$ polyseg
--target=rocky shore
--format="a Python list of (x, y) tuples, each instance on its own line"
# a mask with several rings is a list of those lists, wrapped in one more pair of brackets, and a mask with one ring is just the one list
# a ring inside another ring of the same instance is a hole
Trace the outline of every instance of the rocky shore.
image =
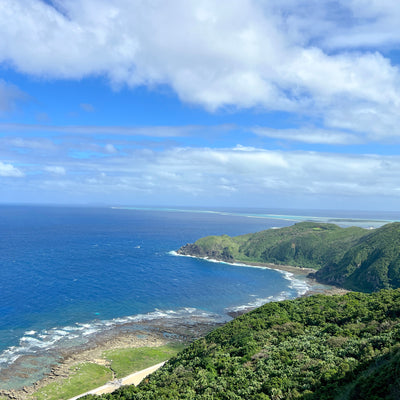
[[(197, 318), (191, 321), (169, 321), (163, 320), (140, 323), (142, 329), (137, 330), (138, 326), (132, 331), (132, 326), (125, 326), (125, 330), (120, 330), (112, 333), (100, 334), (86, 346), (64, 354), (62, 359), (59, 363), (54, 364), (49, 374), (36, 382), (31, 386), (26, 386), (17, 390), (0, 390), (0, 399), (21, 400), (31, 399), (31, 397), (36, 391), (52, 382), (59, 382), (68, 378), (72, 367), (79, 364), (88, 362), (100, 365), (109, 366), (109, 361), (104, 358), (103, 353), (109, 350), (144, 347), (158, 347), (170, 343), (189, 343), (199, 338), (204, 336), (213, 329), (223, 324), (222, 323), (203, 320)], [(5, 373), (12, 374), (13, 370), (12, 365)]]

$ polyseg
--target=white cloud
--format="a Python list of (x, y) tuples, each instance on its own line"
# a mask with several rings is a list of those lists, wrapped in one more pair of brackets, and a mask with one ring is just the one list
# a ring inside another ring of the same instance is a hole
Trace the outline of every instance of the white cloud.
[(349, 25), (330, 36), (326, 35), (325, 44), (333, 48), (366, 47), (383, 47), (392, 46), (396, 47), (400, 42), (400, 33), (398, 29), (398, 23), (400, 16), (400, 10), (399, 3), (395, 0), (341, 0), (342, 5), (351, 13), (353, 19)]
[(356, 135), (344, 132), (311, 128), (287, 129), (276, 129), (260, 127), (252, 128), (253, 132), (260, 136), (286, 140), (295, 141), (313, 144), (347, 145), (360, 143), (360, 138)]
[(286, 152), (247, 148), (244, 152), (237, 149), (175, 148), (161, 153), (148, 150), (136, 151), (127, 157), (115, 157), (98, 162), (94, 159), (89, 162), (69, 162), (69, 168), (79, 172), (79, 182), (82, 177), (87, 177), (88, 188), (96, 184), (107, 188), (117, 196), (121, 187), (132, 193), (144, 190), (157, 196), (164, 192), (172, 192), (178, 196), (179, 192), (212, 193), (216, 196), (223, 195), (226, 188), (229, 193), (233, 191), (251, 196), (255, 194), (299, 194), (328, 195), (334, 197), (364, 195), (389, 195), (398, 197), (398, 177), (400, 173), (400, 156), (344, 155), (309, 152)]
[(24, 176), (24, 173), (19, 169), (12, 165), (13, 164), (4, 163), (0, 161), (0, 176), (3, 177), (17, 177), (19, 178)]
[[(24, 165), (24, 173), (9, 163), (0, 163), (0, 175), (22, 177), (17, 181), (13, 181), (14, 192), (19, 192), (42, 193), (48, 198), (74, 202), (81, 201), (120, 203), (130, 204), (151, 201), (193, 204), (195, 200), (206, 204), (229, 201), (235, 203), (281, 205), (285, 202), (290, 205), (290, 199), (302, 198), (301, 208), (313, 203), (328, 207), (321, 199), (328, 199), (330, 207), (339, 202), (349, 201), (355, 207), (372, 198), (379, 198), (383, 209), (386, 203), (383, 199), (390, 198), (395, 205), (400, 195), (400, 185), (398, 181), (400, 174), (400, 156), (342, 154), (298, 151), (276, 151), (239, 146), (233, 148), (218, 149), (181, 147), (168, 148), (161, 152), (147, 149), (111, 153), (106, 157), (75, 158), (64, 155), (61, 159), (57, 149), (50, 151), (46, 158), (35, 157), (36, 152), (40, 154), (40, 149), (34, 150), (33, 157), (22, 152), (17, 159), (19, 165)], [(100, 144), (86, 143), (85, 148), (101, 149)], [(64, 199), (59, 199), (60, 189)]]
[(40, 124), (0, 123), (0, 132), (48, 132), (57, 133), (80, 134), (110, 134), (134, 136), (132, 135), (163, 138), (172, 137), (179, 137), (188, 136), (195, 133), (208, 132), (219, 132), (231, 129), (234, 126), (230, 125), (202, 126), (200, 125), (173, 126), (116, 126), (68, 125), (44, 125)]
[[(7, 62), (23, 72), (53, 78), (80, 78), (91, 75), (106, 75), (113, 86), (169, 85), (183, 101), (199, 104), (210, 111), (223, 107), (259, 107), (269, 110), (280, 110), (301, 113), (321, 118), (329, 128), (344, 129), (350, 123), (355, 131), (376, 139), (399, 136), (397, 115), (400, 103), (400, 71), (379, 53), (360, 51), (359, 45), (373, 46), (377, 36), (379, 44), (389, 46), (400, 41), (397, 24), (400, 7), (396, 1), (338, 0), (333, 2), (326, 0), (306, 2), (289, 0), (270, 2), (250, 0), (192, 1), (181, 0), (144, 2), (137, 0), (76, 0), (54, 1), (58, 9), (38, 0), (1, 0), (0, 9), (0, 61)], [(373, 121), (357, 126), (360, 109), (367, 109), (380, 116)], [(344, 113), (349, 119), (334, 118)], [(348, 38), (346, 43), (340, 44), (341, 38)]]
[(57, 149), (57, 147), (51, 140), (47, 139), (39, 138), (35, 138), (31, 139), (19, 137), (4, 137), (0, 139), (0, 145), (1, 145), (10, 149), (17, 148), (32, 151), (38, 151), (51, 152)]
[(44, 170), (53, 174), (60, 175), (65, 175), (66, 173), (66, 169), (64, 167), (60, 166), (48, 166), (44, 168)]
[(108, 144), (105, 145), (104, 148), (105, 151), (110, 154), (117, 153), (118, 151), (114, 146), (114, 145), (108, 143)]

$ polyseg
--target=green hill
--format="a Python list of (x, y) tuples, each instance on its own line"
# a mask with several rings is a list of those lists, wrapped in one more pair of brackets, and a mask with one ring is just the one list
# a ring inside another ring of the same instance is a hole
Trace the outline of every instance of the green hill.
[(289, 227), (278, 229), (271, 229), (256, 233), (233, 237), (225, 236), (211, 236), (200, 239), (179, 249), (177, 253), (226, 261), (231, 261), (270, 263), (312, 268), (318, 270), (315, 274), (316, 279), (322, 282), (345, 287), (349, 289), (369, 292), (385, 288), (400, 288), (400, 223), (392, 223), (371, 231), (357, 227), (341, 228), (333, 224), (302, 222)]
[(281, 264), (319, 269), (328, 262), (336, 262), (340, 260), (348, 249), (357, 243), (359, 239), (368, 232), (364, 229), (355, 227), (343, 228), (333, 224), (322, 223), (302, 222), (289, 227), (278, 229), (270, 229), (255, 233), (234, 237), (224, 236), (211, 236), (199, 239), (193, 244), (189, 244), (179, 249), (177, 253), (213, 258), (225, 261), (245, 261)]
[(327, 263), (324, 268), (316, 273), (316, 278), (324, 282), (343, 286), (349, 289), (364, 291), (372, 291), (383, 288), (396, 288), (400, 287), (400, 223), (392, 223), (375, 230), (362, 237), (357, 244), (351, 247), (338, 263)]
[[(400, 399), (400, 290), (384, 290), (373, 294), (352, 293), (342, 296), (327, 296), (319, 295), (288, 301), (267, 304), (234, 320), (192, 344), (144, 382), (138, 387), (124, 387), (111, 394), (101, 396), (101, 399), (154, 399), (241, 399), (288, 400), (295, 399), (318, 400), (362, 400), (384, 399), (391, 400)], [(92, 395), (85, 399), (94, 399)]]

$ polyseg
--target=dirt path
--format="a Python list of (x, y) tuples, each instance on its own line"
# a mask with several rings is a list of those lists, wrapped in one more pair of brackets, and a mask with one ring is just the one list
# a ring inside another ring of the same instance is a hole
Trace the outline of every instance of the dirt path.
[(70, 399), (68, 400), (75, 400), (89, 394), (95, 395), (99, 395), (103, 394), (110, 393), (122, 386), (127, 385), (133, 385), (131, 384), (137, 385), (146, 377), (161, 367), (166, 363), (163, 362), (147, 368), (129, 375), (121, 379), (117, 379), (102, 386)]

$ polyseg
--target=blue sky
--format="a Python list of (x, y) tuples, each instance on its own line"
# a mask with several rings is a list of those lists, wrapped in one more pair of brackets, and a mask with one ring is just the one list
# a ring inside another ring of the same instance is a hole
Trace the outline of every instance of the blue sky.
[(136, 0), (0, 0), (0, 203), (98, 204), (117, 205), (240, 206), (244, 207), (399, 210), (400, 186), (400, 59), (399, 2), (390, 0), (299, 0), (142, 1)]

